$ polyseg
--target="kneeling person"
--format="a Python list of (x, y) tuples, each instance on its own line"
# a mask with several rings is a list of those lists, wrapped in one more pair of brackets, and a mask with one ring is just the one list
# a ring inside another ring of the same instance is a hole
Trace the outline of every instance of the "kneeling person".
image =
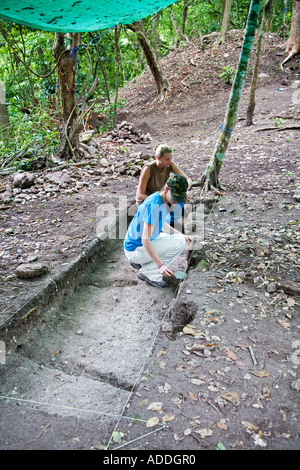
[(185, 236), (165, 222), (171, 206), (180, 202), (184, 203), (187, 199), (188, 182), (184, 176), (175, 174), (169, 178), (164, 189), (160, 192), (156, 192), (147, 197), (139, 207), (137, 212), (129, 227), (124, 240), (124, 249), (126, 257), (133, 266), (139, 268), (138, 277), (143, 280), (156, 287), (165, 287), (166, 283), (163, 280), (163, 276), (169, 277), (173, 277), (173, 272), (170, 266), (179, 256), (192, 241), (191, 237)]

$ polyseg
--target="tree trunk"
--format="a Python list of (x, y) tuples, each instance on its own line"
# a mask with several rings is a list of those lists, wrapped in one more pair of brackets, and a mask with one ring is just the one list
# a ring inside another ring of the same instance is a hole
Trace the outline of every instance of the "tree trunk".
[(53, 52), (56, 62), (63, 52), (64, 53), (58, 65), (59, 86), (62, 110), (62, 115), (60, 129), (60, 143), (57, 155), (57, 159), (62, 160), (77, 159), (81, 156), (81, 152), (79, 148), (79, 134), (77, 122), (77, 108), (75, 82), (76, 72), (76, 56), (80, 38), (80, 33), (70, 34), (71, 42), (70, 46), (65, 47), (65, 33), (55, 33), (55, 39), (53, 47)]
[(137, 33), (139, 42), (141, 46), (147, 61), (149, 67), (151, 71), (155, 81), (157, 89), (157, 94), (160, 100), (164, 100), (167, 96), (171, 89), (170, 83), (164, 74), (160, 65), (159, 61), (151, 44), (145, 33), (143, 32), (141, 22), (139, 21), (132, 25), (127, 25), (128, 28)]
[(224, 43), (226, 39), (226, 37), (230, 27), (231, 16), (231, 12), (232, 0), (225, 0), (225, 3), (223, 9), (223, 19), (219, 36), (215, 43), (217, 45)]
[(253, 117), (256, 104), (255, 100), (255, 96), (257, 80), (259, 67), (261, 50), (263, 38), (267, 22), (270, 16), (272, 5), (273, 0), (266, 0), (264, 8), (263, 16), (259, 32), (257, 44), (256, 48), (255, 57), (254, 69), (253, 69), (251, 85), (249, 102), (247, 110), (246, 118), (247, 126), (253, 125)]
[(294, 0), (293, 3), (292, 18), (290, 34), (289, 38), (286, 44), (286, 52), (288, 53), (288, 57), (282, 62), (281, 67), (293, 57), (300, 53), (300, 0)]
[(119, 27), (115, 26), (115, 66), (116, 70), (115, 83), (115, 94), (114, 101), (113, 122), (113, 128), (115, 127), (116, 123), (116, 118), (118, 101), (119, 81), (119, 66), (118, 53), (119, 51), (118, 44), (120, 33), (121, 30), (117, 28)]
[(216, 145), (214, 153), (201, 179), (201, 184), (205, 184), (206, 189), (217, 188), (221, 188), (222, 186), (219, 180), (219, 175), (225, 155), (226, 150), (228, 146), (231, 134), (233, 132), (236, 122), (238, 110), (250, 58), (256, 29), (258, 25), (258, 21), (260, 10), (261, 10), (262, 0), (252, 0), (250, 7), (243, 44), (241, 53), (235, 77), (227, 107), (224, 122), (220, 128), (221, 131)]
[(0, 81), (0, 130), (1, 134), (6, 132), (8, 129), (10, 125), (10, 121), (6, 104), (5, 94), (5, 90), (4, 86), (3, 86)]
[(182, 25), (181, 30), (184, 35), (185, 35), (185, 29), (188, 13), (188, 9), (190, 5), (190, 0), (184, 0), (184, 2), (182, 14)]
[(170, 10), (171, 20), (175, 31), (179, 39), (185, 43), (189, 42), (189, 40), (188, 38), (179, 27), (177, 24), (174, 11), (172, 7)]

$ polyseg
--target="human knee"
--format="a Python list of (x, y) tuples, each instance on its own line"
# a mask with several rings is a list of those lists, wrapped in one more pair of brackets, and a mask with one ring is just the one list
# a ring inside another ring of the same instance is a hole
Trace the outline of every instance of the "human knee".
[(182, 251), (186, 249), (187, 243), (186, 239), (183, 234), (179, 233), (173, 235), (174, 239), (174, 248), (178, 250), (178, 251)]

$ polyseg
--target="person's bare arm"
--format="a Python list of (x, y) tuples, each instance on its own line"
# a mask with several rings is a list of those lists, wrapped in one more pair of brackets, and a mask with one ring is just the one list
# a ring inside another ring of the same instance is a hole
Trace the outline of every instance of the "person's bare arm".
[(147, 197), (146, 192), (147, 185), (150, 177), (150, 170), (147, 166), (143, 168), (143, 169), (140, 176), (137, 190), (136, 195), (136, 200), (137, 204), (141, 204)]
[(175, 174), (179, 174), (183, 176), (187, 179), (188, 183), (188, 189), (190, 189), (192, 185), (192, 180), (183, 172), (182, 171), (173, 161), (172, 164), (172, 170), (174, 173)]
[(144, 223), (142, 238), (142, 243), (147, 252), (156, 264), (160, 271), (163, 276), (169, 277), (173, 276), (173, 272), (171, 268), (162, 262), (155, 250), (155, 249), (151, 241), (151, 236), (153, 232), (155, 226), (147, 223)]

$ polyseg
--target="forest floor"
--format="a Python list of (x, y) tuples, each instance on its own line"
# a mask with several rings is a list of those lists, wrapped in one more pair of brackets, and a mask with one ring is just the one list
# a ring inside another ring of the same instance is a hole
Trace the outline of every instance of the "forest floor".
[[(250, 79), (247, 80), (239, 111), (239, 118), (228, 148), (220, 176), (227, 189), (220, 194), (207, 194), (215, 200), (207, 212), (202, 249), (192, 254), (187, 278), (181, 283), (170, 319), (163, 317), (163, 325), (143, 372), (142, 379), (132, 395), (124, 416), (136, 416), (137, 422), (123, 419), (113, 439), (115, 448), (127, 442), (125, 449), (191, 450), (202, 449), (299, 449), (299, 343), (300, 221), (299, 216), (300, 162), (299, 155), (300, 61), (296, 58), (280, 70), (279, 65), (285, 56), (276, 35), (266, 34), (259, 72), (266, 74), (258, 79), (254, 125), (247, 128), (245, 121)], [(121, 171), (127, 162), (153, 155), (155, 146), (164, 142), (174, 148), (174, 160), (194, 181), (198, 181), (213, 152), (230, 93), (230, 87), (219, 76), (224, 66), (236, 67), (241, 47), (241, 32), (232, 30), (227, 43), (214, 49), (209, 41), (204, 47), (197, 41), (172, 52), (161, 62), (172, 87), (170, 98), (162, 103), (155, 98), (155, 87), (149, 71), (127, 85), (120, 93), (120, 98), (127, 100), (126, 107), (118, 114), (118, 122), (127, 121), (151, 136), (151, 142), (133, 144), (97, 136), (101, 156), (109, 162), (104, 170), (99, 161), (89, 166), (73, 165), (58, 172), (50, 168), (33, 172), (36, 179), (35, 190), (28, 188), (1, 205), (0, 292), (0, 321), (4, 326), (37, 293), (53, 278), (74, 261), (95, 238), (103, 207), (119, 207), (119, 195), (134, 200), (139, 174)], [(96, 442), (95, 436), (85, 442), (84, 436), (74, 441), (55, 443), (56, 433), (49, 430), (33, 443), (19, 435), (14, 425), (17, 415), (5, 410), (7, 427), (0, 432), (1, 448), (75, 448), (79, 441), (83, 448), (105, 448), (107, 434)], [(21, 263), (31, 263), (37, 260), (48, 267), (48, 274), (32, 279), (20, 279), (15, 272)], [(135, 273), (129, 270), (128, 277), (132, 284), (129, 296), (139, 298), (138, 289), (144, 289), (146, 297), (139, 301), (146, 312), (157, 291), (145, 288), (141, 281), (134, 285)], [(12, 175), (0, 178), (0, 186), (7, 192), (12, 185)], [(8, 394), (13, 382), (1, 382), (1, 395)], [(162, 320), (160, 302), (167, 301), (157, 292), (157, 315)], [(191, 191), (193, 201), (199, 201), (202, 191), (196, 188)], [(46, 198), (45, 185), (50, 182), (55, 186)], [(184, 320), (182, 327), (174, 331), (174, 322)], [(23, 343), (15, 340), (15, 348), (22, 352)], [(62, 178), (67, 175), (68, 182), (62, 185)], [(59, 183), (52, 178), (55, 173)]]

